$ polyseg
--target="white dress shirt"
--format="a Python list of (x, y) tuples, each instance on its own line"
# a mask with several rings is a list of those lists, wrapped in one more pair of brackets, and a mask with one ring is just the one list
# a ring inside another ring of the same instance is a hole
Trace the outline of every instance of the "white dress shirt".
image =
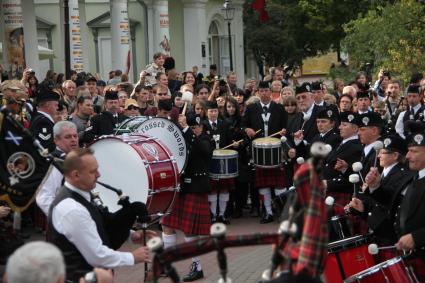
[[(57, 232), (64, 235), (79, 251), (90, 265), (95, 267), (114, 268), (121, 266), (129, 266), (134, 265), (134, 258), (131, 252), (122, 252), (113, 250), (103, 244), (96, 227), (96, 225), (89, 212), (83, 205), (71, 198), (67, 198), (58, 203), (52, 210), (52, 223)], [(69, 189), (79, 194), (90, 202), (90, 193), (79, 189), (65, 181), (65, 186)]]
[(63, 176), (61, 172), (53, 165), (51, 165), (47, 173), (38, 188), (36, 196), (36, 202), (39, 207), (44, 213), (48, 217), (49, 209), (56, 196), (57, 192), (62, 185)]
[(423, 179), (421, 178), (425, 177), (425, 168), (423, 169), (421, 169), (418, 173), (418, 179)]

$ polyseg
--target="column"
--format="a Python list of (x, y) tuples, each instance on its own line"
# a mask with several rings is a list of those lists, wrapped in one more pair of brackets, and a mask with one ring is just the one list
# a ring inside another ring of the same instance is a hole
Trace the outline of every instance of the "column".
[[(87, 25), (85, 0), (78, 0), (78, 7), (80, 22), (80, 30), (82, 50), (82, 57), (84, 69), (86, 71), (95, 71), (90, 68), (89, 52), (90, 48), (89, 41), (89, 29)], [(98, 69), (95, 70), (98, 71)], [(96, 51), (97, 53), (97, 48)]]
[(85, 70), (83, 58), (83, 49), (81, 33), (80, 17), (79, 8), (79, 4), (78, 0), (69, 0), (68, 7), (69, 5), (69, 35), (70, 43), (69, 41), (70, 49), (70, 66), (71, 70), (76, 70), (74, 71), (81, 72)]
[(167, 53), (165, 54), (170, 54), (171, 49), (169, 29), (168, 0), (157, 0), (159, 1), (154, 1), (153, 6), (153, 53), (160, 52)]
[(1, 8), (4, 35), (4, 39), (2, 47), (5, 60), (4, 61), (4, 67), (8, 72), (10, 78), (20, 78), (24, 69), (26, 64), (25, 59), (25, 52), (23, 26), (23, 13), (21, 0), (3, 0)]
[(208, 56), (207, 40), (208, 32), (208, 26), (206, 20), (206, 4), (209, 0), (182, 0), (183, 4), (184, 18), (184, 33), (185, 55), (185, 70), (191, 70), (192, 66), (198, 66), (200, 72), (205, 74), (208, 73), (208, 64), (207, 60)]
[(40, 74), (39, 66), (38, 45), (37, 33), (36, 22), (35, 10), (33, 0), (26, 1), (22, 1), (23, 23), (24, 32), (25, 56), (26, 66), (33, 69), (39, 77), (45, 74)]
[(234, 67), (234, 71), (236, 72), (238, 80), (238, 86), (242, 87), (245, 79), (244, 53), (244, 46), (243, 37), (244, 33), (243, 22), (243, 0), (232, 0), (232, 3), (235, 8), (235, 13), (234, 18), (231, 24), (232, 32), (233, 45)]
[(130, 71), (131, 61), (130, 38), (130, 27), (128, 15), (128, 5), (127, 0), (115, 0), (111, 2), (110, 8), (111, 20), (111, 41), (112, 67), (114, 70), (119, 69), (123, 71), (123, 73), (131, 74)]

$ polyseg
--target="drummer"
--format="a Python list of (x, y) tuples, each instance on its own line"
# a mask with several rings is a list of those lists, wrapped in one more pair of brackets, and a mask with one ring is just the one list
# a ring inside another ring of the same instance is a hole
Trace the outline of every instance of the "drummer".
[[(225, 224), (231, 224), (225, 214), (228, 201), (229, 203), (229, 191), (235, 188), (235, 182), (234, 178), (222, 179), (214, 179), (210, 178), (211, 186), (211, 191), (208, 196), (208, 200), (210, 203), (210, 208), (212, 216), (212, 222), (221, 222)], [(209, 136), (216, 149), (224, 147), (231, 143), (229, 139), (230, 135), (230, 125), (225, 121), (219, 118), (219, 113), (218, 106), (216, 101), (207, 101), (207, 120), (203, 121), (206, 134)]]
[[(363, 196), (363, 202), (354, 197), (347, 207), (351, 207), (363, 213), (363, 217), (367, 218), (368, 227), (373, 230), (376, 242), (380, 246), (390, 246), (398, 240), (393, 227), (395, 216), (387, 213), (394, 205), (397, 200), (399, 192), (412, 180), (414, 174), (405, 164), (405, 157), (407, 150), (404, 140), (397, 136), (389, 136), (384, 138), (383, 143), (383, 147), (378, 154), (380, 165), (383, 169), (382, 176), (379, 173), (376, 167), (372, 167), (366, 176), (365, 181), (367, 185), (366, 189), (369, 193), (368, 197)], [(387, 249), (379, 252), (376, 259), (381, 262), (397, 256), (394, 249)]]
[[(242, 121), (242, 125), (245, 129), (245, 133), (252, 139), (262, 137), (266, 137), (275, 133), (280, 133), (276, 137), (280, 138), (281, 135), (285, 135), (286, 133), (287, 114), (282, 105), (272, 101), (271, 96), (271, 91), (269, 83), (263, 81), (258, 84), (258, 93), (260, 98), (259, 102), (249, 105), (246, 109), (245, 115)], [(283, 171), (283, 167), (268, 169), (256, 168), (255, 183), (255, 187), (259, 189), (259, 192), (263, 199), (263, 203), (265, 208), (265, 212), (263, 217), (260, 222), (261, 224), (273, 222), (272, 199), (272, 188), (281, 188), (285, 186), (285, 175)], [(255, 131), (262, 130), (257, 134)]]

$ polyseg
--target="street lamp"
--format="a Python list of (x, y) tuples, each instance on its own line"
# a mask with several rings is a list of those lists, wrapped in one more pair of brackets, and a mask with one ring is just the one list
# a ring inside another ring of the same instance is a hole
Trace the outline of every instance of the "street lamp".
[(225, 0), (225, 2), (222, 9), (225, 21), (227, 21), (228, 27), (228, 35), (229, 47), (230, 67), (230, 71), (233, 71), (233, 60), (232, 49), (231, 30), (231, 21), (233, 20), (235, 12), (235, 9), (231, 3), (231, 0)]

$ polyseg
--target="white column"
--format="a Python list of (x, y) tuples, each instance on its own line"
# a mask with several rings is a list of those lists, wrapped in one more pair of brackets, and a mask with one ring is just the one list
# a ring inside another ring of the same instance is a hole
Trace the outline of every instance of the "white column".
[(78, 0), (69, 0), (68, 4), (69, 8), (69, 36), (70, 40), (69, 45), (70, 43), (70, 68), (75, 71), (80, 72), (84, 71), (85, 69), (83, 58), (83, 47), (82, 43), (80, 19), (79, 6)]
[(167, 53), (165, 54), (170, 54), (171, 43), (170, 39), (169, 26), (168, 0), (155, 0), (153, 3), (153, 53), (160, 52)]
[(206, 4), (209, 0), (182, 0), (184, 7), (183, 9), (184, 27), (185, 62), (185, 70), (191, 70), (192, 66), (198, 66), (200, 72), (205, 74), (208, 73), (208, 57), (207, 38), (208, 34), (207, 30), (208, 28), (206, 18)]
[[(91, 69), (90, 67), (89, 52), (89, 29), (87, 25), (85, 4), (85, 0), (78, 0), (79, 13), (80, 23), (80, 31), (82, 43), (82, 56), (84, 69), (86, 72), (90, 72), (89, 71), (94, 73), (95, 68)], [(95, 70), (98, 71), (100, 70)]]
[(4, 39), (2, 47), (5, 60), (4, 63), (4, 67), (9, 73), (9, 77), (16, 78), (21, 75), (25, 67), (25, 53), (23, 27), (23, 17), (21, 0), (3, 0), (0, 10), (4, 27)]
[(38, 50), (38, 41), (37, 36), (36, 21), (35, 10), (33, 0), (26, 1), (22, 1), (23, 17), (24, 38), (25, 50), (25, 57), (26, 65), (34, 70), (38, 76), (40, 76)]
[(231, 28), (233, 44), (232, 46), (233, 50), (234, 62), (234, 71), (236, 72), (238, 80), (238, 86), (242, 87), (245, 79), (245, 75), (244, 70), (245, 70), (244, 61), (244, 45), (243, 36), (244, 32), (243, 23), (243, 0), (232, 0), (232, 3), (235, 8), (235, 13), (234, 18), (231, 24)]
[(148, 40), (149, 44), (148, 49), (148, 56), (147, 64), (153, 60), (154, 50), (154, 15), (153, 4), (153, 0), (144, 0), (145, 5), (146, 3), (147, 10), (148, 24), (147, 29), (148, 27)]
[(130, 61), (131, 63), (130, 42), (130, 25), (128, 15), (128, 5), (127, 0), (115, 0), (111, 2), (110, 8), (111, 18), (111, 57), (112, 67), (114, 70), (119, 69), (126, 73), (131, 74), (127, 64), (128, 56), (130, 56)]

